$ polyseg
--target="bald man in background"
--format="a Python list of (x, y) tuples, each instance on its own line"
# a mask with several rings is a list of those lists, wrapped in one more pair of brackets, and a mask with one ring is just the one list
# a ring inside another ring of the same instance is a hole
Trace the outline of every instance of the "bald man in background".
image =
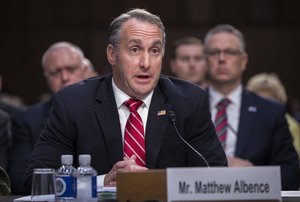
[[(24, 111), (17, 113), (12, 116), (12, 123), (13, 145), (9, 152), (9, 166), (8, 170), (12, 186), (12, 193), (17, 194), (21, 193), (21, 186), (23, 179), (23, 175), (26, 169), (29, 157), (46, 123), (52, 104), (50, 99), (47, 100), (29, 107)], [(68, 42), (57, 42), (49, 47), (43, 56), (41, 62), (46, 80), (51, 93), (55, 93), (65, 87), (78, 82), (86, 78), (96, 75), (93, 65), (90, 62), (84, 55), (81, 49), (77, 46)]]

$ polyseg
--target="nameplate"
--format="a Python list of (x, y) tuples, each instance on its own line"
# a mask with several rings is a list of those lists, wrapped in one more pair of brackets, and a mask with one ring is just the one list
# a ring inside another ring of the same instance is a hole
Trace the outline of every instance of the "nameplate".
[(281, 189), (280, 168), (277, 166), (264, 166), (260, 167), (238, 167), (240, 168), (232, 167), (229, 168), (225, 167), (203, 168), (167, 168), (167, 197), (169, 202), (174, 201), (211, 201), (250, 200), (258, 200), (262, 201), (266, 200), (270, 201), (281, 201)]

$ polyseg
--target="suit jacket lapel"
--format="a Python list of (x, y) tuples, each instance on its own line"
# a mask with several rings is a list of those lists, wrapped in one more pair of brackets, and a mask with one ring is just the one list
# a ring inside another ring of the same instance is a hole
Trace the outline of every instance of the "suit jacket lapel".
[[(118, 161), (123, 160), (123, 147), (121, 130), (117, 108), (115, 103), (115, 99), (113, 93), (111, 81), (112, 77), (110, 77), (105, 79), (105, 80), (98, 90), (95, 97), (98, 102), (95, 106), (95, 111), (106, 142), (107, 147), (108, 151), (111, 161), (111, 165), (113, 165)], [(154, 91), (149, 110), (148, 115), (145, 137), (146, 145), (146, 160), (148, 168), (155, 168), (156, 163), (165, 132), (168, 122), (167, 112), (170, 110), (171, 106), (165, 103), (166, 97), (165, 93), (162, 93), (158, 86)]]
[(148, 114), (148, 115), (145, 138), (146, 142), (146, 157), (147, 167), (150, 168), (155, 168), (156, 163), (157, 159), (161, 146), (165, 133), (166, 128), (168, 123), (168, 118), (167, 113), (170, 109), (171, 107), (170, 105), (165, 103), (165, 98), (163, 94), (159, 89), (160, 88), (156, 88), (153, 94), (153, 95)]
[(239, 157), (241, 156), (249, 137), (251, 134), (251, 129), (255, 126), (253, 125), (254, 123), (257, 109), (256, 102), (249, 92), (243, 89), (241, 106), (240, 117), (239, 126), (236, 145), (235, 155)]
[(112, 166), (118, 161), (123, 160), (123, 147), (121, 129), (120, 125), (118, 112), (112, 88), (112, 76), (106, 77), (102, 84), (98, 89), (96, 93), (95, 97), (98, 102), (95, 106), (95, 111), (99, 120), (100, 127), (101, 127), (106, 144), (109, 156), (110, 156)]

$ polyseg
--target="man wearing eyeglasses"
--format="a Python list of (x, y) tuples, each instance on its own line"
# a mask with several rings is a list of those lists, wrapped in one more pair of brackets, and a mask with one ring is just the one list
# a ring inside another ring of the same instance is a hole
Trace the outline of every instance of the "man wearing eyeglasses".
[(296, 190), (299, 186), (299, 160), (292, 143), (292, 138), (289, 131), (286, 119), (284, 118), (285, 110), (283, 106), (273, 103), (245, 90), (242, 85), (242, 76), (246, 68), (248, 60), (248, 56), (245, 49), (244, 37), (240, 31), (230, 25), (218, 25), (209, 31), (205, 38), (204, 46), (207, 57), (208, 72), (210, 81), (208, 90), (209, 94), (211, 115), (220, 141), (227, 156), (229, 166), (236, 166), (240, 167), (247, 166), (258, 166), (277, 165), (281, 167), (282, 187), (283, 190)]
[[(9, 154), (9, 169), (8, 171), (10, 176), (12, 187), (12, 192), (15, 194), (20, 194), (23, 175), (24, 174), (29, 157), (44, 127), (48, 117), (52, 104), (50, 100), (46, 100), (29, 107), (29, 108), (24, 111), (17, 113), (12, 116), (12, 122), (13, 144)], [(86, 62), (86, 59), (81, 49), (77, 46), (68, 42), (57, 42), (50, 46), (44, 54), (42, 58), (42, 65), (45, 77), (47, 81), (51, 93), (55, 93), (65, 87), (80, 81), (92, 75), (93, 70), (93, 66)]]

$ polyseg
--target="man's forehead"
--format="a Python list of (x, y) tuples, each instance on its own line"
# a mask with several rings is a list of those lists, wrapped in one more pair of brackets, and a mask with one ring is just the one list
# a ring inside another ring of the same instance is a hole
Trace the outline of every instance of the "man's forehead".
[(239, 46), (241, 43), (238, 37), (231, 33), (224, 32), (220, 32), (215, 34), (210, 37), (209, 42), (210, 45), (222, 45), (235, 46), (235, 45)]
[(201, 53), (203, 49), (203, 46), (198, 44), (182, 44), (178, 46), (177, 49), (178, 50), (194, 50), (192, 51), (196, 50), (200, 50)]
[(53, 48), (53, 49), (49, 51), (48, 55), (63, 55), (61, 54), (66, 55), (76, 55), (77, 53), (75, 49), (71, 47), (67, 47), (63, 46), (65, 47), (61, 47)]
[(63, 68), (77, 66), (81, 64), (80, 61), (80, 59), (75, 55), (56, 55), (55, 57), (51, 58), (48, 59), (45, 66), (45, 70), (50, 69), (61, 69)]
[(127, 38), (128, 40), (146, 38), (158, 38), (156, 39), (162, 41), (163, 34), (159, 27), (156, 25), (146, 21), (143, 21), (135, 19), (131, 19), (129, 20), (123, 24), (121, 32), (123, 37)]

